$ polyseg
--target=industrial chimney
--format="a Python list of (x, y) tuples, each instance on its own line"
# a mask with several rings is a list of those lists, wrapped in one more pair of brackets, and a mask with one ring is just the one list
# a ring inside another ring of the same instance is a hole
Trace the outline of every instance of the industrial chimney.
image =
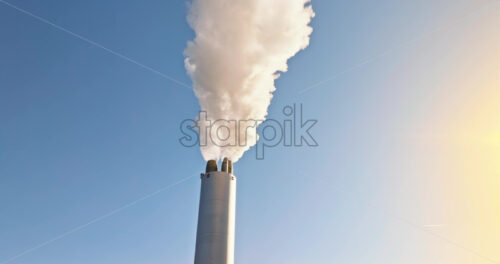
[(236, 178), (233, 174), (232, 162), (226, 158), (223, 159), (221, 171), (218, 171), (216, 160), (207, 161), (206, 172), (201, 174), (201, 189), (198, 220), (195, 259), (195, 264), (234, 264), (234, 245), (236, 190)]

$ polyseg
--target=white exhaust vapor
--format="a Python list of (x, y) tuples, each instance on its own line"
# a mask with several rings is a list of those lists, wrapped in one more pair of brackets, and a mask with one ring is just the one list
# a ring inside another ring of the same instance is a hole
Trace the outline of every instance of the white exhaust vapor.
[[(273, 91), (275, 91), (274, 80), (279, 77), (279, 72), (287, 72), (287, 60), (308, 46), (312, 29), (309, 24), (314, 14), (308, 0), (193, 0), (189, 11), (188, 22), (195, 32), (195, 39), (189, 43), (185, 52), (185, 66), (192, 79), (195, 93), (198, 98), (202, 111), (206, 112), (208, 120), (212, 121), (211, 134), (200, 133), (200, 142), (207, 142), (200, 147), (205, 160), (218, 160), (226, 156), (235, 163), (258, 139), (257, 130), (233, 125), (242, 120), (265, 120)], [(236, 121), (229, 125), (230, 120)]]

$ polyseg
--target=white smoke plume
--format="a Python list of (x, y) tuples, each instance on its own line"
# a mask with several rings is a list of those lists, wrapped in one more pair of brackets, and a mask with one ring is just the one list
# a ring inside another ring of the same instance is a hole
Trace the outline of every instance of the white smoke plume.
[[(201, 147), (202, 154), (206, 160), (227, 157), (235, 163), (258, 139), (256, 129), (237, 128), (238, 120), (265, 120), (268, 107), (275, 91), (274, 80), (279, 77), (279, 72), (287, 72), (287, 60), (309, 45), (309, 39), (312, 29), (309, 24), (314, 14), (309, 0), (193, 0), (190, 6), (188, 21), (195, 33), (195, 39), (189, 42), (185, 51), (185, 66), (193, 81), (193, 86), (202, 110), (207, 113), (207, 119), (214, 122), (209, 134), (200, 133), (200, 142), (207, 145)], [(234, 120), (229, 122), (216, 120)]]

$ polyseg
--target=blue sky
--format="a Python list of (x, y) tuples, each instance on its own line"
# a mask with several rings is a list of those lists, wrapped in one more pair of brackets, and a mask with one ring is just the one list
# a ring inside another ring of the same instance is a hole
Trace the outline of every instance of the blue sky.
[[(276, 83), (277, 90), (269, 111), (269, 117), (282, 120), (281, 108), (295, 103), (303, 105), (305, 117), (320, 121), (311, 131), (320, 146), (268, 149), (264, 160), (255, 160), (255, 149), (251, 149), (234, 167), (238, 177), (236, 243), (236, 263), (490, 263), (500, 260), (497, 244), (500, 233), (497, 223), (499, 195), (483, 185), (472, 188), (468, 181), (473, 178), (497, 187), (500, 169), (485, 170), (498, 165), (500, 112), (496, 103), (499, 89), (500, 5), (494, 2), (473, 0), (377, 1), (347, 1), (313, 0), (315, 15), (310, 47), (290, 60), (289, 69)], [(200, 107), (192, 91), (160, 75), (7, 5), (0, 0), (0, 263), (121, 263), (193, 263), (199, 192), (199, 175), (205, 165), (198, 148), (185, 148), (179, 144), (181, 120), (196, 117)], [(7, 2), (141, 64), (190, 85), (190, 80), (185, 72), (183, 50), (193, 34), (186, 22), (186, 1), (110, 1), (11, 0)], [(488, 157), (475, 160), (466, 155), (478, 152)], [(478, 143), (472, 139), (488, 140), (491, 134), (495, 143)], [(461, 143), (470, 141), (466, 146), (454, 144), (455, 135)], [(477, 229), (477, 225), (488, 227), (489, 232)], [(464, 133), (449, 132), (472, 127)]]

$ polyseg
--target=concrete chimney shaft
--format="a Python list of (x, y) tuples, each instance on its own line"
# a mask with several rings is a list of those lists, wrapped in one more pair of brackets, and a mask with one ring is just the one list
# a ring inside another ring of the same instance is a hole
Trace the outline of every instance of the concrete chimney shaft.
[(198, 220), (198, 225), (196, 243), (195, 264), (234, 264), (234, 243), (235, 221), (236, 178), (232, 173), (232, 164), (227, 158), (223, 160), (222, 171), (217, 171), (217, 162), (212, 160), (207, 163), (206, 173), (201, 175), (201, 189)]

